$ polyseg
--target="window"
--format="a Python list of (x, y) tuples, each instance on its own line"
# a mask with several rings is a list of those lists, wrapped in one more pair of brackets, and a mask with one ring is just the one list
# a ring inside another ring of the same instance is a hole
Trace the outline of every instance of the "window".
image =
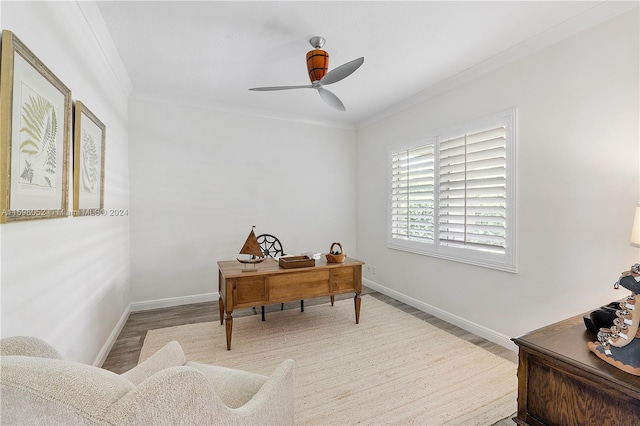
[(390, 154), (390, 194), (388, 247), (517, 273), (515, 259), (515, 110), (510, 110), (446, 131), (424, 140), (419, 146), (394, 150)]

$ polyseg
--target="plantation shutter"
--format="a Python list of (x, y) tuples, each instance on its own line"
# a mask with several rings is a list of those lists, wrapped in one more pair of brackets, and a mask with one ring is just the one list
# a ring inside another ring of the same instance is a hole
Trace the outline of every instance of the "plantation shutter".
[(504, 126), (442, 141), (439, 146), (440, 163), (439, 174), (439, 240), (442, 245), (468, 248), (505, 254), (506, 241), (506, 131)]
[(434, 180), (435, 176), (434, 169), (434, 147), (432, 144), (392, 154), (391, 191), (391, 234), (392, 238), (430, 243), (434, 243), (434, 191), (435, 187)]

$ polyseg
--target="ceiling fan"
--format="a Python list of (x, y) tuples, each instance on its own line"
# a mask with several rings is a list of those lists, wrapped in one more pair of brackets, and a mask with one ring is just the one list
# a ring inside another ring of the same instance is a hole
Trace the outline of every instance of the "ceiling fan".
[(329, 105), (338, 110), (342, 111), (346, 110), (345, 106), (337, 96), (328, 90), (324, 88), (324, 86), (335, 83), (345, 78), (354, 72), (365, 62), (363, 57), (348, 62), (328, 72), (329, 53), (321, 49), (325, 42), (324, 37), (314, 36), (309, 41), (314, 50), (309, 51), (306, 56), (307, 62), (307, 67), (311, 84), (309, 85), (286, 86), (264, 87), (251, 88), (248, 90), (257, 91), (270, 91), (296, 89), (309, 88), (316, 89), (323, 100)]

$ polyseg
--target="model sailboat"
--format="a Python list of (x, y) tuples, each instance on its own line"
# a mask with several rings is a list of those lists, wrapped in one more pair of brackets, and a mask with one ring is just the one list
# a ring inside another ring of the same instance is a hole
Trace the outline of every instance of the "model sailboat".
[(237, 260), (241, 263), (247, 265), (254, 265), (254, 267), (250, 269), (245, 268), (244, 270), (250, 271), (256, 269), (255, 264), (262, 262), (265, 260), (264, 254), (258, 242), (253, 229), (256, 226), (253, 226), (251, 230), (249, 235), (240, 251), (240, 255), (246, 255), (249, 257), (247, 258), (238, 257)]

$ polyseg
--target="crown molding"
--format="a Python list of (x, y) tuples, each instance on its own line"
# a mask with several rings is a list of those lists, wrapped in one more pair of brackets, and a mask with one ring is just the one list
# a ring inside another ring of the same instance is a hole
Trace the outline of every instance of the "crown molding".
[(93, 0), (76, 0), (76, 1), (105, 57), (110, 66), (113, 73), (127, 97), (133, 92), (133, 85), (122, 61), (96, 2)]

